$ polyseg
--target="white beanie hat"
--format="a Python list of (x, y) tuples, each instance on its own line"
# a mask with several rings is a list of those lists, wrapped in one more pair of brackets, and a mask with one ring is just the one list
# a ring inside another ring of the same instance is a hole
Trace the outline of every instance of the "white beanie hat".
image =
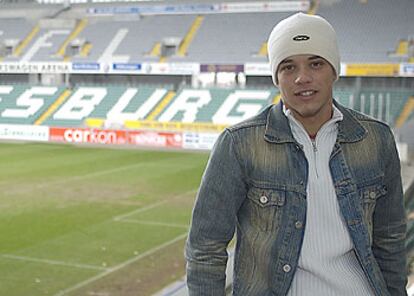
[(276, 72), (280, 63), (285, 59), (293, 55), (308, 54), (320, 56), (329, 62), (335, 70), (337, 79), (340, 72), (340, 60), (336, 34), (332, 26), (326, 20), (319, 16), (309, 15), (302, 13), (297, 13), (279, 22), (273, 29), (268, 40), (268, 56), (270, 64), (273, 82), (277, 86), (278, 82)]

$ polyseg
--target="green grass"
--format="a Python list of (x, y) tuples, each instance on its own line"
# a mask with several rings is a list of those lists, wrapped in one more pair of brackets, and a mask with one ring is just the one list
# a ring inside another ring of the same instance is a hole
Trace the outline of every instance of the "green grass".
[[(16, 144), (0, 143), (0, 295), (15, 296), (57, 295), (61, 291), (68, 291), (67, 295), (77, 295), (78, 285), (105, 273), (114, 274), (121, 272), (126, 262), (134, 260), (134, 268), (146, 268), (137, 257), (147, 260), (146, 253), (187, 233), (194, 198), (208, 155), (199, 153), (110, 149), (44, 144)], [(96, 281), (81, 285), (83, 289)], [(179, 255), (171, 252), (171, 256), (182, 256), (181, 249)], [(152, 289), (161, 288), (166, 283), (159, 283), (158, 287)], [(117, 268), (113, 272), (107, 268)], [(167, 267), (159, 266), (160, 271)]]

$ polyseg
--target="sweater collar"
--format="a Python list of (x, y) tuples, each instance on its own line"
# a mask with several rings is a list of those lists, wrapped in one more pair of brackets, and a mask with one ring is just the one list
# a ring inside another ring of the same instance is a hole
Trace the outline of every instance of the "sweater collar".
[[(283, 111), (283, 103), (281, 100), (278, 104), (271, 107), (267, 115), (265, 135), (265, 140), (269, 142), (279, 143), (296, 142), (292, 134), (288, 119)], [(356, 142), (361, 140), (367, 135), (367, 131), (353, 115), (344, 107), (335, 101), (334, 102), (334, 106), (342, 115), (342, 119), (338, 123), (338, 131), (337, 142)]]
[[(294, 117), (294, 116), (290, 109), (287, 109), (285, 105), (283, 105), (283, 112), (288, 119), (291, 129), (296, 131), (297, 132), (301, 132), (307, 135), (312, 139), (316, 138), (316, 134), (314, 135), (309, 135), (306, 130), (302, 123)], [(339, 109), (334, 105), (333, 106), (333, 113), (331, 118), (321, 126), (320, 130), (323, 128), (327, 128), (332, 125), (332, 129), (334, 124), (338, 122), (343, 120), (343, 115)]]

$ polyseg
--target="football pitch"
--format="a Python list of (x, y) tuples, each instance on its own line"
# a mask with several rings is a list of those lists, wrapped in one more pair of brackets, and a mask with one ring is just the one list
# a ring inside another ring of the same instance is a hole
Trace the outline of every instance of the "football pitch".
[(12, 296), (77, 295), (93, 296), (150, 295), (185, 274), (183, 251), (196, 191), (208, 158), (208, 153), (113, 149), (51, 144), (27, 143), (0, 143), (0, 295)]

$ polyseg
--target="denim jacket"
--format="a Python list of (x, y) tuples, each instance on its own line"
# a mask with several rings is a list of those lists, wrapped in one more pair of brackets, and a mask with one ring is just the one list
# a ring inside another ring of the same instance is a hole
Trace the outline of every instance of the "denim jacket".
[[(233, 287), (233, 294), (238, 296), (287, 295), (297, 266), (305, 229), (306, 203), (306, 188), (308, 172), (308, 164), (301, 146), (295, 141), (280, 103), (269, 107), (256, 116), (227, 129), (221, 134), (214, 147), (202, 179), (193, 213), (192, 223), (186, 247), (187, 271), (187, 283), (190, 295), (225, 295), (225, 272), (227, 260), (227, 247), (236, 232), (236, 242)], [(345, 116), (338, 124), (338, 136), (330, 157), (329, 165), (341, 213), (353, 242), (357, 258), (375, 294), (379, 296), (393, 295), (406, 295), (406, 261), (405, 246), (406, 224), (401, 181), (400, 164), (393, 135), (389, 127), (383, 123), (334, 103)]]

